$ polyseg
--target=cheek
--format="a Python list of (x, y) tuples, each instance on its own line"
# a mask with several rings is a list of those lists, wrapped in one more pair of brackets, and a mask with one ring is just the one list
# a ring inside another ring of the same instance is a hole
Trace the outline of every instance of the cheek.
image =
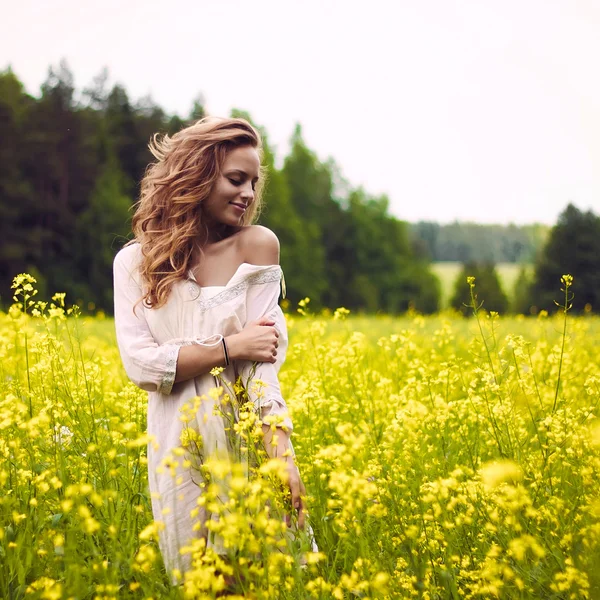
[(225, 194), (224, 186), (218, 183), (213, 187), (213, 188), (210, 194), (205, 202), (206, 207), (210, 207), (218, 205), (222, 201)]
[(212, 195), (217, 199), (225, 200), (230, 197), (235, 196), (237, 192), (237, 188), (230, 183), (229, 181), (225, 180), (220, 180), (215, 186), (214, 191)]

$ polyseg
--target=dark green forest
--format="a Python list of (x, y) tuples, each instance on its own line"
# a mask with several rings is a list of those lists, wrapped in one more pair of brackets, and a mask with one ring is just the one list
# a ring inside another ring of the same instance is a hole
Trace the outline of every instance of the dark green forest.
[[(85, 310), (112, 311), (112, 259), (130, 236), (131, 215), (144, 171), (153, 158), (146, 145), (155, 132), (172, 134), (206, 114), (201, 98), (192, 103), (188, 116), (169, 115), (149, 97), (131, 100), (122, 84), (109, 85), (106, 69), (79, 92), (66, 62), (50, 69), (38, 96), (30, 95), (10, 67), (0, 75), (0, 308), (10, 305), (12, 277), (24, 271), (35, 275), (43, 298), (59, 290)], [(536, 263), (533, 279), (523, 271), (517, 299), (511, 308), (527, 313), (538, 307), (550, 309), (562, 273), (571, 272), (575, 277), (580, 306), (597, 307), (596, 296), (600, 294), (599, 218), (569, 206), (553, 230), (543, 225), (528, 226), (422, 222), (411, 225), (390, 215), (388, 197), (350, 186), (333, 159), (322, 161), (304, 142), (300, 125), (292, 133), (289, 152), (278, 169), (267, 131), (255, 123), (263, 135), (265, 164), (269, 173), (261, 222), (279, 236), (289, 299), (292, 303), (309, 296), (313, 308), (344, 306), (355, 311), (399, 313), (411, 308), (428, 314), (439, 308), (440, 283), (430, 269), (431, 261), (459, 261), (492, 271), (496, 262)], [(498, 306), (504, 311), (509, 308), (505, 297)], [(232, 113), (253, 120), (240, 109)]]
[[(78, 94), (69, 67), (63, 62), (56, 68), (50, 68), (38, 98), (28, 94), (16, 74), (9, 69), (0, 74), (0, 223), (2, 242), (0, 253), (0, 292), (4, 307), (11, 301), (10, 284), (15, 274), (26, 271), (36, 275), (42, 293), (67, 292), (67, 297), (85, 308), (112, 310), (112, 258), (130, 236), (131, 208), (137, 198), (140, 179), (152, 158), (146, 145), (154, 132), (173, 133), (204, 115), (203, 103), (195, 101), (188, 116), (169, 115), (149, 98), (132, 101), (122, 85), (107, 86), (108, 75), (105, 70)], [(345, 186), (338, 167), (332, 160), (322, 162), (305, 143), (298, 125), (281, 169), (275, 167), (275, 158), (264, 129), (265, 162), (269, 172), (265, 208), (259, 222), (274, 230), (281, 242), (281, 259), (291, 303), (308, 296), (316, 309), (324, 306), (398, 313), (411, 306), (426, 313), (438, 309), (439, 283), (428, 267), (428, 259), (414, 252), (408, 224), (388, 214), (388, 198)], [(236, 115), (250, 116), (235, 110)]]

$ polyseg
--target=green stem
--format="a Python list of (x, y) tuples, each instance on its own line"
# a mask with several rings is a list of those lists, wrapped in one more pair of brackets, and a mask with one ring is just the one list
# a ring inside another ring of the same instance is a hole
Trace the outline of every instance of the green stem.
[(556, 385), (554, 401), (552, 409), (552, 414), (555, 412), (557, 404), (560, 386), (564, 354), (565, 344), (566, 340), (567, 322), (567, 315), (569, 307), (568, 289), (568, 285), (565, 284), (564, 293), (565, 291), (565, 303), (563, 308), (564, 316), (563, 330), (561, 352), (559, 364), (559, 368), (557, 380)]

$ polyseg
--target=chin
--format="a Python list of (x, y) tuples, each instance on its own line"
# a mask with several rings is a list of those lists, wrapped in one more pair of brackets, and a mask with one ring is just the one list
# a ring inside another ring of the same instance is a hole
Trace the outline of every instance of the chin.
[[(229, 235), (239, 229), (243, 224), (241, 219), (237, 220), (233, 219), (225, 219), (219, 223), (220, 227), (224, 229), (225, 236)], [(228, 231), (232, 229), (235, 231)]]
[(229, 220), (226, 222), (224, 224), (229, 227), (238, 227), (242, 225), (242, 219), (240, 218), (238, 219), (233, 219)]

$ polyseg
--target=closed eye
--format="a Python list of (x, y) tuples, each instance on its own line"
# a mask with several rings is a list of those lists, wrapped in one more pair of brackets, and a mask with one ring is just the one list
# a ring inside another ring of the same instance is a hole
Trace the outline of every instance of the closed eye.
[[(233, 185), (238, 186), (242, 185), (243, 183), (243, 181), (236, 180), (231, 178), (228, 178), (228, 179)], [(253, 181), (252, 184), (252, 190), (255, 191), (256, 191), (256, 181)]]

